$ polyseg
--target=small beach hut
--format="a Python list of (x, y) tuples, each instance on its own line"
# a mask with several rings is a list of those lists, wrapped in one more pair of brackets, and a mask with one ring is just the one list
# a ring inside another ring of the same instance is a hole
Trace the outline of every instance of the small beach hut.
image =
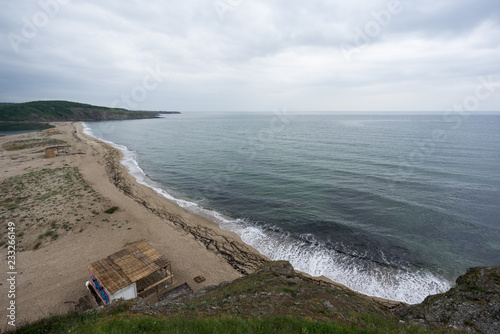
[(132, 244), (121, 250), (105, 258), (93, 263), (88, 266), (90, 280), (87, 285), (104, 304), (107, 304), (118, 298), (129, 299), (138, 297), (150, 292), (154, 288), (158, 289), (160, 284), (173, 283), (173, 277), (170, 264), (161, 253), (145, 241), (141, 241)]

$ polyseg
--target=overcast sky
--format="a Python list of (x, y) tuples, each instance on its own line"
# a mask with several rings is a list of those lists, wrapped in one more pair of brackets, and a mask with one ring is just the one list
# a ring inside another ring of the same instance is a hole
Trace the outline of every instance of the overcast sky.
[(408, 1), (258, 0), (153, 0), (143, 1), (95, 0), (85, 1), (67, 0), (15, 1), (1, 0), (0, 14), (0, 101), (9, 102), (56, 99), (132, 109), (196, 111), (265, 111), (286, 108), (291, 111), (442, 111), (464, 105), (470, 111), (500, 111), (500, 2), (496, 0), (412, 0)]

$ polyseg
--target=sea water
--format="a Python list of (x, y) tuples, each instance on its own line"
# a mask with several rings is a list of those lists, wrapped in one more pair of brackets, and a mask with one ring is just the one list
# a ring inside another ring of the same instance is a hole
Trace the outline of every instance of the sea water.
[(86, 132), (112, 143), (124, 152), (123, 162), (138, 181), (155, 189), (158, 193), (240, 235), (243, 240), (270, 258), (288, 260), (297, 269), (315, 276), (324, 276), (365, 294), (412, 303), (419, 303), (428, 295), (446, 291), (469, 266), (500, 265), (500, 116), (474, 116), (448, 119), (442, 116), (373, 116), (289, 115), (282, 113), (190, 113), (153, 119), (86, 123)]

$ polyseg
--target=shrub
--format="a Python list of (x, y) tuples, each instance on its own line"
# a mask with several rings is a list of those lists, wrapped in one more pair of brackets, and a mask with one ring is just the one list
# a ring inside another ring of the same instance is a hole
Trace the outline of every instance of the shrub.
[(105, 213), (112, 214), (117, 210), (118, 210), (118, 207), (116, 206), (114, 206), (104, 211)]

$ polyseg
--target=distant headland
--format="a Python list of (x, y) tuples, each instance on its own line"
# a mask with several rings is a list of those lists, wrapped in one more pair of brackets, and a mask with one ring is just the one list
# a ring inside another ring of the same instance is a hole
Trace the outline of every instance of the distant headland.
[(177, 111), (136, 111), (119, 108), (111, 108), (67, 101), (36, 101), (21, 103), (0, 103), (0, 130), (7, 131), (11, 129), (17, 129), (20, 127), (34, 127), (33, 123), (37, 124), (42, 127), (49, 127), (48, 122), (75, 121), (92, 121), (115, 120), (138, 119), (158, 118), (163, 114), (181, 114)]

